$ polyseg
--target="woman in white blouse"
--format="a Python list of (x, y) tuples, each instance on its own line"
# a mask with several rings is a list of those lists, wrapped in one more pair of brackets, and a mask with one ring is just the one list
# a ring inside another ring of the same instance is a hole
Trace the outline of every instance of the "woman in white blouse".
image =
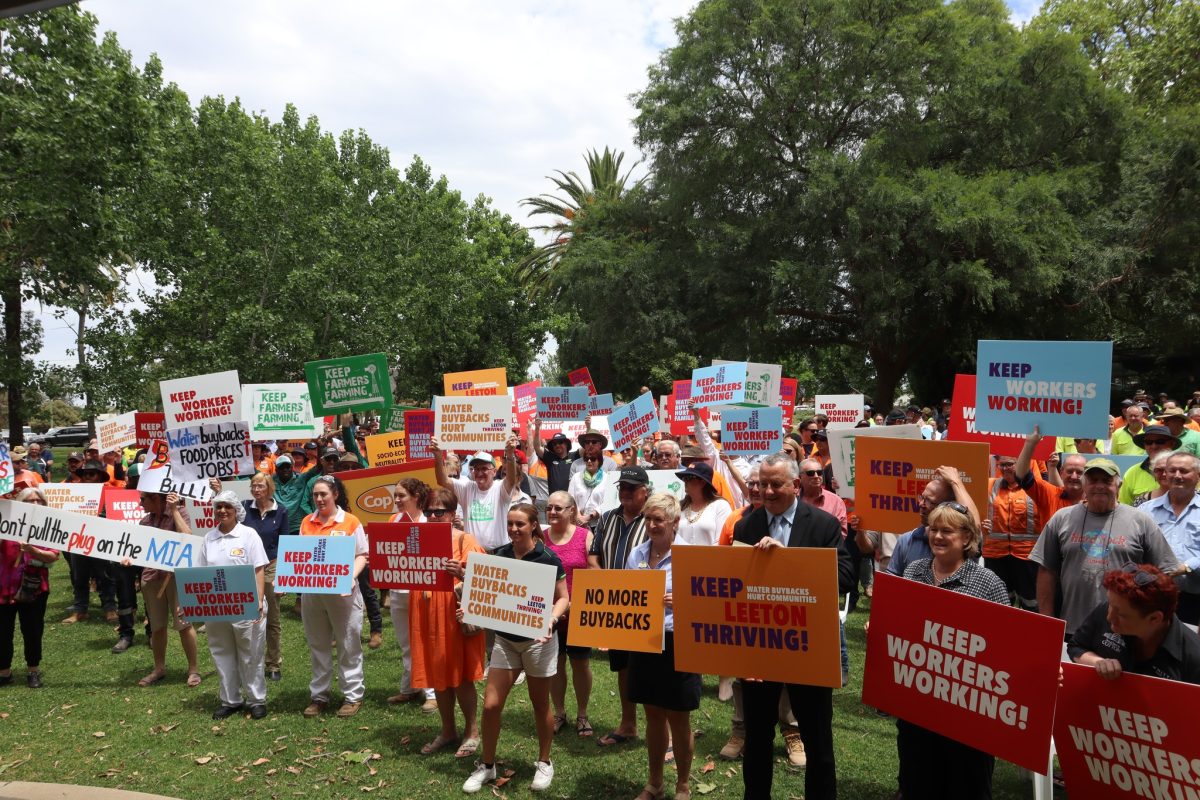
[(713, 468), (706, 462), (698, 461), (675, 474), (684, 481), (685, 496), (681, 504), (682, 513), (679, 523), (678, 533), (681, 540), (690, 545), (717, 545), (721, 531), (732, 510), (728, 502), (718, 494), (713, 484)]

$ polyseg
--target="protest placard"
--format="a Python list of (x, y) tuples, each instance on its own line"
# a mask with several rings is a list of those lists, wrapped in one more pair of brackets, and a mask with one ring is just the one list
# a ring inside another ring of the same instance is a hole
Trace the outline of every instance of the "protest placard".
[(605, 393), (603, 394), (594, 394), (589, 397), (589, 414), (592, 416), (602, 416), (606, 417), (612, 413), (615, 408), (614, 399), (612, 393)]
[[(647, 488), (648, 494), (653, 494), (663, 492), (673, 495), (676, 499), (682, 501), (686, 495), (684, 483), (674, 470), (646, 470), (649, 480)], [(602, 484), (599, 490), (602, 494), (599, 507), (602, 512), (620, 506), (618, 481), (620, 476), (620, 470), (609, 470), (604, 472)]]
[(900, 425), (828, 431), (828, 440), (835, 487), (831, 487), (841, 498), (854, 500), (855, 495), (856, 473), (856, 448), (859, 437), (879, 437), (918, 440), (922, 438), (918, 425)]
[(102, 496), (105, 484), (65, 483), (43, 483), (40, 487), (46, 499), (46, 503), (49, 507), (73, 512), (93, 517), (98, 516), (102, 505)]
[[(218, 524), (213, 506), (210, 498), (204, 499), (198, 499), (187, 497), (184, 504), (184, 516), (188, 521), (192, 533), (202, 535), (216, 528)], [(234, 493), (239, 502), (252, 499), (249, 480), (229, 480), (223, 482), (222, 489)]]
[(176, 569), (176, 584), (180, 612), (188, 620), (194, 622), (235, 622), (259, 619), (261, 611), (254, 565), (213, 566), (184, 568)]
[[(1024, 444), (1026, 434), (1014, 433), (995, 433), (982, 431), (977, 427), (975, 402), (976, 392), (976, 376), (972, 374), (956, 374), (952, 399), (952, 414), (948, 425), (947, 440), (982, 442), (988, 444), (992, 456), (1019, 456)], [(1033, 458), (1043, 460), (1049, 457), (1054, 448), (1054, 437), (1048, 436), (1034, 449)]]
[(784, 377), (780, 381), (780, 398), (779, 405), (783, 413), (783, 422), (784, 426), (790, 429), (792, 427), (794, 410), (797, 396), (797, 388), (798, 384), (796, 379)]
[(255, 441), (275, 440), (288, 438), (309, 439), (321, 435), (324, 424), (323, 418), (313, 416), (308, 383), (273, 383), (269, 384), (248, 384), (242, 386), (243, 405), (249, 425), (251, 439)]
[(244, 419), (241, 404), (241, 387), (237, 371), (232, 370), (222, 372), (161, 381), (160, 388), (165, 418), (165, 426), (168, 430), (205, 423), (240, 421)]
[(105, 486), (102, 495), (102, 501), (106, 518), (115, 521), (138, 523), (143, 517), (145, 513), (140, 504), (140, 492), (135, 489), (121, 489)]
[(646, 392), (632, 401), (616, 409), (608, 417), (609, 428), (612, 434), (610, 442), (612, 450), (618, 451), (659, 430), (659, 421), (653, 396), (650, 392)]
[(507, 380), (505, 368), (491, 368), (486, 369), (444, 374), (444, 395), (453, 397), (464, 396), (507, 396)]
[(453, 559), (451, 523), (386, 523), (372, 522), (365, 526), (370, 546), (369, 563), (371, 585), (377, 589), (444, 591), (453, 591), (453, 576), (445, 569)]
[(405, 427), (404, 414), (408, 411), (413, 410), (417, 410), (421, 407), (406, 405), (394, 405), (380, 412), (380, 431), (404, 431)]
[(429, 486), (437, 486), (433, 460), (412, 460), (400, 465), (347, 471), (337, 474), (345, 488), (350, 512), (365, 525), (369, 522), (386, 522), (396, 510), (394, 506), (393, 490), (397, 482), (404, 478), (411, 477), (420, 480)]
[(1138, 798), (1185, 800), (1200, 797), (1200, 738), (1196, 734), (1195, 710), (1200, 707), (1200, 686), (1125, 672), (1116, 681), (1101, 678), (1094, 667), (1064, 662), (1062, 683), (1055, 708), (1054, 736), (1066, 788), (1070, 796), (1098, 800), (1130, 800)]
[[(543, 442), (549, 441), (553, 436), (560, 433), (567, 437), (574, 446), (580, 436), (587, 431), (588, 423), (581, 421), (570, 421), (566, 422), (545, 422), (540, 429), (540, 437)], [(607, 419), (605, 418), (600, 427), (607, 431)]]
[(517, 429), (523, 433), (527, 430), (531, 419), (536, 410), (536, 391), (541, 385), (540, 381), (535, 380), (518, 386), (513, 389), (513, 415)]
[(415, 409), (405, 412), (404, 426), (406, 457), (409, 462), (434, 458), (435, 455), (430, 448), (430, 442), (435, 426), (435, 415), (432, 409)]
[(7, 443), (4, 441), (0, 441), (0, 494), (6, 494), (11, 493), (14, 489), (14, 477), (15, 473), (14, 466), (11, 460)]
[(880, 572), (874, 591), (862, 695), (862, 703), (1037, 772), (1045, 772), (1048, 761), (1058, 675), (1065, 626), (1064, 621)]
[(33, 544), (45, 548), (118, 562), (128, 558), (133, 565), (171, 571), (180, 566), (192, 566), (193, 545), (200, 541), (191, 535), (165, 531), (149, 526), (121, 522), (33, 504), (0, 500), (0, 538)]
[(510, 424), (511, 404), (506, 394), (495, 396), (434, 397), (435, 431), (441, 447), (448, 450), (492, 450), (503, 449), (510, 434)]
[(582, 367), (568, 372), (568, 383), (574, 387), (586, 387), (588, 391), (589, 396), (596, 394), (596, 389), (588, 368)]
[(949, 465), (958, 469), (966, 489), (978, 510), (985, 514), (988, 506), (989, 455), (987, 445), (980, 443), (896, 439), (875, 437), (860, 437), (856, 442), (856, 512), (867, 530), (902, 532), (920, 526), (920, 495), (940, 465)]
[(744, 402), (747, 374), (747, 363), (741, 362), (694, 369), (692, 373), (691, 383), (692, 399), (696, 407), (723, 406)]
[(977, 344), (976, 419), (979, 429), (990, 432), (1028, 434), (1037, 424), (1044, 435), (1105, 439), (1109, 434), (1108, 399), (1112, 370), (1112, 343), (1077, 341), (1018, 341), (980, 340)]
[(165, 432), (175, 479), (184, 482), (207, 480), (213, 478), (228, 478), (254, 474), (254, 466), (250, 444), (249, 425), (244, 421), (237, 421), (176, 428)]
[(353, 576), (356, 536), (280, 536), (279, 541), (275, 587), (279, 593), (316, 594), (335, 594), (346, 595), (352, 592), (355, 580)]
[(369, 436), (365, 438), (366, 457), (370, 467), (380, 467), (401, 464), (408, 462), (407, 451), (407, 432), (386, 432)]
[(681, 671), (742, 677), (837, 688), (841, 685), (837, 551), (832, 548), (778, 548), (768, 552), (748, 547), (724, 547), (683, 546), (672, 548), (675, 665)]
[[(692, 389), (690, 380), (673, 381), (672, 393), (667, 401), (667, 413), (662, 419), (663, 424), (669, 426), (669, 431), (673, 436), (691, 435), (693, 431), (693, 420), (690, 407)], [(702, 423), (708, 425), (710, 420), (710, 409), (701, 407), (700, 412)]]
[(666, 585), (666, 572), (658, 569), (624, 569), (608, 570), (589, 569), (574, 571), (567, 644), (574, 646), (594, 647), (653, 653), (662, 653), (664, 642), (665, 616), (663, 599)]
[(140, 449), (149, 447), (154, 440), (165, 440), (165, 414), (161, 412), (136, 412), (135, 418), (136, 432), (136, 439), (135, 446)]
[(782, 428), (782, 411), (777, 406), (768, 408), (724, 408), (721, 413), (721, 448), (723, 453), (732, 457), (741, 456), (745, 457), (776, 452), (781, 449), (783, 435)]
[(305, 372), (313, 414), (319, 417), (353, 411), (385, 410), (393, 405), (392, 388), (387, 356), (381, 353), (375, 353), (305, 362)]
[(747, 367), (745, 389), (745, 397), (741, 404), (749, 406), (778, 406), (780, 399), (780, 386), (782, 378), (782, 370), (780, 365), (774, 364), (764, 364), (752, 362), (743, 362), (714, 359), (711, 365), (732, 365), (745, 363)]
[(468, 556), (461, 605), (464, 612), (463, 621), (483, 628), (529, 638), (539, 638), (549, 633), (557, 573), (553, 565), (528, 562), (517, 559), (471, 552)]
[(97, 437), (97, 447), (102, 454), (134, 445), (137, 441), (137, 412), (129, 412), (103, 421), (97, 421), (96, 425)]
[(864, 418), (864, 396), (860, 394), (841, 394), (837, 395), (817, 395), (815, 413), (824, 414), (828, 419), (827, 430), (854, 428), (857, 423)]
[(586, 387), (541, 387), (536, 390), (536, 408), (538, 417), (544, 421), (583, 421), (588, 417), (590, 408), (589, 396)]
[(161, 465), (149, 467), (142, 472), (138, 484), (138, 491), (153, 494), (164, 494), (177, 493), (184, 497), (201, 501), (210, 500), (214, 494), (207, 480), (197, 481), (182, 481), (172, 475), (173, 468), (169, 462)]

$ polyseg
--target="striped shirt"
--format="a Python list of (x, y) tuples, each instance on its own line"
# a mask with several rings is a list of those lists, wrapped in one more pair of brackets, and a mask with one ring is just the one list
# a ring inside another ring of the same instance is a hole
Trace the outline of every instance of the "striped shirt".
[(622, 508), (619, 506), (605, 513), (601, 518), (594, 535), (592, 547), (588, 554), (598, 558), (600, 568), (611, 569), (624, 569), (632, 550), (646, 540), (644, 517), (640, 514), (626, 526), (623, 515)]

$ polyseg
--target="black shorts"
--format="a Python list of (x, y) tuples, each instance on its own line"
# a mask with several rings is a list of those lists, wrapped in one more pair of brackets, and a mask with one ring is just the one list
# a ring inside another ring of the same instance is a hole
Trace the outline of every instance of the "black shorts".
[(558, 653), (566, 653), (567, 658), (572, 660), (590, 657), (591, 649), (590, 647), (567, 645), (569, 623), (567, 615), (561, 618), (556, 627), (556, 634), (558, 641)]
[(610, 671), (617, 672), (626, 669), (629, 665), (630, 651), (609, 649), (608, 656)]
[(699, 708), (702, 684), (700, 674), (675, 671), (673, 633), (667, 631), (662, 654), (631, 652), (627, 654), (629, 659), (628, 688), (630, 701), (636, 704), (657, 706), (671, 711), (693, 711)]

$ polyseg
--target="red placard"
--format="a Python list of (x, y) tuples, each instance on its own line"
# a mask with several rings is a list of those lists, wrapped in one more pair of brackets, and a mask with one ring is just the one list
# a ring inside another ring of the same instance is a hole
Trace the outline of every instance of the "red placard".
[(446, 568), (453, 555), (450, 523), (384, 523), (372, 522), (365, 527), (369, 542), (369, 565), (371, 585), (377, 589), (440, 591), (453, 591), (453, 578)]
[(522, 384), (513, 389), (513, 415), (518, 433), (523, 437), (531, 418), (536, 410), (536, 389), (542, 385), (538, 379), (528, 383)]
[[(666, 403), (667, 418), (662, 421), (669, 426), (670, 434), (677, 436), (693, 434), (693, 421), (689, 406), (689, 402), (691, 398), (691, 379), (673, 381), (673, 390)], [(701, 407), (700, 412), (702, 422), (707, 426), (711, 416), (710, 409)]]
[(1029, 769), (1044, 773), (1048, 762), (1054, 706), (1065, 625), (1063, 621), (886, 574), (876, 574), (862, 696), (863, 703)]
[(783, 426), (789, 429), (791, 428), (796, 399), (798, 383), (794, 378), (783, 377), (780, 382), (779, 401), (779, 405), (783, 413)]
[(139, 412), (135, 413), (136, 448), (149, 448), (152, 442), (160, 439), (165, 440), (165, 414), (161, 412)]
[(102, 495), (102, 501), (106, 519), (124, 522), (140, 522), (145, 513), (140, 504), (140, 493), (135, 489), (121, 489), (105, 486)]
[[(952, 414), (948, 430), (948, 440), (987, 443), (993, 456), (1019, 456), (1024, 444), (1025, 436), (1021, 434), (1007, 433), (990, 433), (977, 431), (975, 426), (976, 376), (972, 374), (956, 374), (952, 402)], [(1034, 451), (1033, 458), (1039, 460), (1047, 460), (1054, 450), (1055, 440), (1053, 436), (1048, 436), (1042, 440)]]
[(1063, 664), (1063, 685), (1059, 692), (1053, 733), (1067, 789), (1071, 796), (1099, 800), (1124, 800), (1128, 798), (1194, 798), (1200, 795), (1200, 741), (1195, 722), (1195, 712), (1200, 706), (1200, 686), (1128, 673), (1115, 680), (1102, 679), (1094, 668), (1076, 664)]
[(435, 422), (435, 412), (431, 409), (416, 409), (404, 412), (404, 433), (406, 460), (409, 462), (433, 458), (436, 456), (430, 451), (430, 441), (433, 434)]
[(589, 369), (585, 366), (568, 373), (568, 380), (571, 386), (587, 386), (590, 397), (597, 394)]

